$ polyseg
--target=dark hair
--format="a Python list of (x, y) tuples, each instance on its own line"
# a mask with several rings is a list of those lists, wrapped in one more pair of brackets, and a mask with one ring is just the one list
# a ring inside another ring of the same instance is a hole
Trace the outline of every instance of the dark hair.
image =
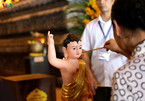
[(115, 19), (119, 25), (120, 25), (126, 28), (131, 30), (135, 30), (139, 28), (143, 30), (145, 30), (145, 0), (115, 0), (115, 1), (112, 7), (112, 12), (111, 17), (112, 15), (112, 20), (114, 20)]
[(81, 41), (78, 37), (73, 34), (70, 33), (66, 36), (68, 37), (63, 41), (63, 45), (66, 49), (67, 48), (67, 44), (69, 44), (71, 42), (76, 41), (78, 44), (78, 41)]

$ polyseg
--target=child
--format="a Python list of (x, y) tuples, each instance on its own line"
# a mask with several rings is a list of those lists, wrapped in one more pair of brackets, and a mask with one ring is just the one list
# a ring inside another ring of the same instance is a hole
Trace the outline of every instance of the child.
[(77, 59), (81, 56), (82, 52), (82, 45), (81, 40), (76, 37), (76, 36), (72, 34), (68, 34), (67, 38), (64, 40), (63, 44), (63, 48), (65, 59), (60, 59), (56, 58), (56, 51), (55, 51), (53, 35), (48, 32), (48, 59), (51, 65), (52, 65), (60, 70), (63, 82), (62, 89), (62, 101), (88, 101), (89, 97), (91, 94), (89, 88), (88, 90), (88, 85), (86, 77), (86, 65), (84, 61), (79, 59)]

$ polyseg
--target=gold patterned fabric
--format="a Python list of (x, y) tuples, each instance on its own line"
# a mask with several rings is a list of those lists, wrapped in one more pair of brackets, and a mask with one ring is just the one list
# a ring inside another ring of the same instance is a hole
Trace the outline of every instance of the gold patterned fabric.
[(78, 101), (81, 96), (86, 96), (84, 95), (88, 96), (88, 85), (86, 75), (86, 71), (87, 73), (86, 68), (86, 64), (83, 60), (79, 60), (79, 69), (77, 77), (75, 78), (73, 82), (66, 85), (62, 85), (62, 101)]

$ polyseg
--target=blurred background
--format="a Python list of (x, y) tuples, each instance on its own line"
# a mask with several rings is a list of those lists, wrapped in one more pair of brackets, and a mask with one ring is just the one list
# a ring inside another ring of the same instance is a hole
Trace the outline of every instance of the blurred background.
[[(73, 33), (77, 35), (80, 38), (82, 34), (85, 26), (89, 21), (99, 16), (100, 12), (97, 6), (96, 1), (97, 0), (0, 0), (0, 75), (4, 76), (17, 75), (29, 73), (42, 72), (40, 73), (50, 74), (58, 76), (60, 76), (60, 72), (55, 69), (52, 69), (50, 65), (47, 61), (47, 32), (50, 31), (54, 34), (55, 44), (58, 58), (63, 58), (63, 53), (61, 47), (62, 42), (67, 32), (68, 33)], [(42, 56), (44, 58), (37, 59), (34, 57), (40, 57)], [(36, 67), (37, 66), (36, 70), (30, 68)], [(35, 59), (39, 61), (34, 61)]]
[[(3, 96), (6, 92), (6, 96), (13, 95), (12, 91), (6, 90), (7, 85), (3, 84), (1, 80), (3, 79), (8, 81), (7, 84), (12, 87), (13, 91), (15, 91), (15, 95), (23, 97), (25, 99), (20, 98), (20, 99), (16, 101), (25, 101), (26, 96), (30, 93), (31, 90), (36, 87), (41, 89), (46, 90), (47, 94), (53, 98), (47, 97), (52, 100), (47, 101), (56, 101), (55, 96), (53, 97), (55, 91), (52, 91), (56, 84), (57, 87), (61, 87), (62, 83), (61, 76), (59, 70), (50, 65), (47, 56), (47, 31), (51, 31), (54, 35), (55, 44), (57, 56), (59, 58), (63, 58), (62, 46), (62, 42), (65, 37), (67, 33), (71, 33), (76, 34), (80, 39), (86, 25), (91, 20), (99, 16), (100, 12), (95, 0), (0, 0), (0, 85), (1, 92), (0, 93), (1, 96), (0, 101), (13, 101), (10, 97)], [(53, 77), (44, 75), (40, 76), (43, 78), (38, 78), (38, 82), (37, 80), (31, 84), (31, 80), (28, 82), (18, 83), (29, 78), (33, 79), (34, 78), (36, 79), (35, 75), (25, 75), (27, 74), (34, 74), (36, 73), (46, 74), (56, 77), (56, 83), (54, 82)], [(60, 101), (60, 89), (57, 89), (57, 101)], [(12, 100), (2, 100), (2, 96), (10, 99)], [(18, 81), (12, 81), (14, 80), (12, 76), (16, 76)], [(48, 82), (42, 84), (41, 79)], [(51, 91), (52, 95), (48, 92), (47, 91)], [(27, 88), (23, 85), (27, 85), (28, 90)], [(52, 83), (48, 84), (50, 80)], [(19, 88), (20, 92), (17, 92)], [(32, 89), (32, 84), (34, 84)], [(47, 77), (47, 80), (44, 79)], [(24, 75), (24, 77), (22, 76), (20, 75)], [(24, 88), (24, 92), (22, 92)]]

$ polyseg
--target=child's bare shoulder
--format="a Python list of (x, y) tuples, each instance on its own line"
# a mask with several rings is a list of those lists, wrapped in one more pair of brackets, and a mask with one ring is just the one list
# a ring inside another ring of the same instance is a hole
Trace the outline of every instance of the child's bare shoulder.
[(72, 67), (73, 63), (72, 65), (68, 60), (64, 59), (62, 61), (63, 69), (67, 69), (71, 67)]

